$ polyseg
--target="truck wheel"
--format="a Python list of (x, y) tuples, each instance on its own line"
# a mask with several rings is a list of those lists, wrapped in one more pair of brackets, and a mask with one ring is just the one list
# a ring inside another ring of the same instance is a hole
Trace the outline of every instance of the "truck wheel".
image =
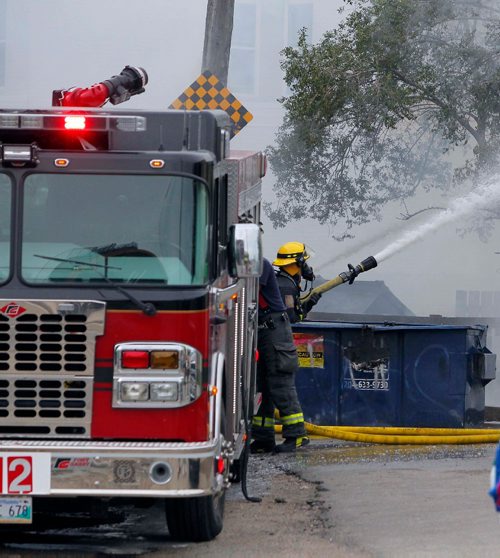
[[(165, 510), (167, 526), (171, 538), (176, 541), (199, 542), (212, 540), (222, 531), (225, 499), (225, 488), (217, 494), (208, 496), (184, 498), (173, 498), (165, 500)], [(225, 438), (227, 428), (226, 422), (225, 401), (223, 398), (221, 409), (221, 434)]]
[(165, 507), (167, 526), (172, 539), (178, 541), (196, 542), (209, 541), (213, 539), (222, 531), (225, 497), (225, 489), (217, 495), (199, 497), (165, 499)]

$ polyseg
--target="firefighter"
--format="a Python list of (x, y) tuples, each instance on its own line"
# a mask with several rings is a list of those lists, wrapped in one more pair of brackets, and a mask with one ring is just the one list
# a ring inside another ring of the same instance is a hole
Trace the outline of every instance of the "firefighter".
[(277, 277), (279, 288), (291, 322), (294, 323), (304, 320), (311, 309), (318, 302), (321, 297), (321, 293), (313, 293), (306, 303), (301, 303), (300, 299), (301, 291), (301, 283), (302, 279), (312, 282), (315, 278), (313, 270), (306, 262), (310, 257), (303, 242), (289, 242), (280, 247), (277, 254), (277, 258), (273, 261), (273, 265), (279, 268), (277, 272)]
[[(258, 318), (258, 346), (259, 356), (257, 372), (257, 389), (262, 395), (262, 401), (252, 421), (252, 434), (253, 440), (250, 447), (251, 453), (289, 453), (309, 443), (305, 429), (303, 413), (298, 398), (295, 385), (295, 377), (298, 370), (298, 357), (294, 342), (289, 318), (280, 293), (275, 273), (269, 260), (264, 258), (262, 274), (259, 281), (260, 288)], [(274, 413), (276, 407), (279, 412), (284, 442), (278, 446), (275, 442), (275, 424)]]

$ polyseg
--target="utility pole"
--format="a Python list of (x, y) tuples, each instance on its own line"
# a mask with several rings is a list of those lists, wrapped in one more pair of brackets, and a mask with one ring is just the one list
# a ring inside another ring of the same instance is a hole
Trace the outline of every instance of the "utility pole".
[(202, 64), (202, 72), (209, 71), (216, 75), (221, 82), (227, 85), (228, 72), (233, 24), (234, 6), (234, 0), (207, 0), (207, 10), (204, 46)]

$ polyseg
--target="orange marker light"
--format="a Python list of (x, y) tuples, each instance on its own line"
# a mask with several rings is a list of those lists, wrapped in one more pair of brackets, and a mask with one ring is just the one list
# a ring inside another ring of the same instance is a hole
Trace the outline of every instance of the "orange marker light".
[(178, 369), (179, 365), (179, 352), (175, 350), (169, 351), (151, 351), (151, 369)]
[(152, 159), (149, 164), (153, 168), (163, 168), (165, 164), (166, 163), (162, 160)]

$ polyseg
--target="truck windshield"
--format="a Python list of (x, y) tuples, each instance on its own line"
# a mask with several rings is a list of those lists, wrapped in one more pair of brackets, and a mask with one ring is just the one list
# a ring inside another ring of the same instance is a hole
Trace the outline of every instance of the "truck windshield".
[[(40, 284), (69, 283), (103, 283), (111, 281), (131, 285), (202, 285), (207, 282), (208, 212), (208, 195), (204, 184), (191, 178), (173, 176), (129, 175), (31, 174), (25, 178), (22, 236), (22, 275), (25, 282)], [(0, 262), (7, 262), (7, 257), (0, 253)], [(8, 182), (3, 189), (8, 191)], [(3, 217), (3, 202), (0, 211)], [(0, 197), (3, 191), (0, 184)]]
[(10, 179), (7, 175), (0, 173), (0, 283), (5, 282), (9, 275), (10, 269), (10, 247), (11, 225), (11, 188), (12, 188)]

